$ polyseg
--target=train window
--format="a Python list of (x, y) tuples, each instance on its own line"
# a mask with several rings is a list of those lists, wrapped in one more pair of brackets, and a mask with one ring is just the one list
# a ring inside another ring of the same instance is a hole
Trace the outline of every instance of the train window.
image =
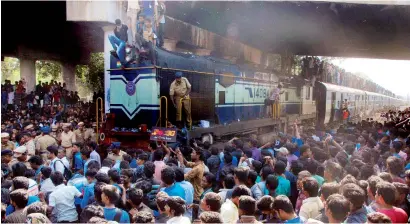
[(219, 104), (225, 104), (225, 91), (219, 91)]
[(306, 100), (309, 100), (310, 98), (310, 87), (306, 87)]
[(288, 92), (285, 92), (285, 101), (289, 101), (288, 100), (289, 95)]

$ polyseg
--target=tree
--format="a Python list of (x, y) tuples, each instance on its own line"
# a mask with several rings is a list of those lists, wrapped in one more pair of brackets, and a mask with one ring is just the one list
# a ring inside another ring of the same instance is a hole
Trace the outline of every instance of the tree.
[(52, 80), (56, 80), (61, 78), (62, 71), (61, 70), (61, 66), (60, 64), (49, 61), (36, 60), (36, 70), (37, 80), (48, 79)]
[(5, 80), (9, 80), (13, 83), (16, 81), (20, 80), (20, 63), (18, 59), (16, 58), (9, 57), (5, 57), (3, 62), (1, 64), (1, 72), (2, 82), (3, 84)]
[(104, 65), (104, 58), (103, 53), (93, 53), (91, 54), (90, 63), (87, 65), (80, 65), (76, 66), (76, 78), (77, 86), (83, 86), (87, 89), (98, 92), (99, 91), (103, 90)]

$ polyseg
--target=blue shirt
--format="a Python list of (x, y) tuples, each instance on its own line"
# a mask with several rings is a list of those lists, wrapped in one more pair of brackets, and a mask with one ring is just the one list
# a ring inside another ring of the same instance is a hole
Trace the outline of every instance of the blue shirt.
[(183, 180), (185, 181), (180, 182), (176, 182), (175, 185), (179, 185), (180, 186), (184, 189), (185, 195), (186, 204), (188, 205), (193, 203), (194, 190), (193, 186), (190, 182)]
[(296, 218), (289, 220), (284, 221), (284, 223), (300, 223), (301, 224), (305, 222), (298, 216)]
[(89, 203), (89, 199), (94, 197), (94, 190), (95, 182), (94, 182), (90, 184), (85, 187), (84, 190), (83, 198), (80, 205), (83, 210)]
[(232, 164), (236, 167), (238, 166), (238, 160), (236, 156), (233, 156), (232, 160)]
[[(41, 200), (37, 197), (39, 196), (29, 196), (28, 199), (27, 206), (36, 202), (38, 202)], [(9, 215), (15, 211), (15, 210), (14, 206), (10, 204), (10, 205), (7, 206), (6, 211), (6, 215)]]
[[(295, 137), (292, 137), (292, 141), (290, 141), (298, 146), (299, 149), (304, 143), (303, 140)], [(300, 151), (298, 150), (292, 154), (296, 155), (294, 156), (300, 157)]]
[[(104, 206), (104, 218), (109, 221), (114, 221), (114, 216), (115, 218), (117, 208), (105, 208)], [(121, 218), (120, 217), (119, 223), (130, 223), (130, 219), (128, 213), (126, 211), (122, 210), (121, 209), (122, 213)]]
[(88, 164), (92, 161), (96, 161), (92, 159), (88, 159), (84, 164), (84, 171), (83, 169), (84, 173), (84, 176), (86, 174), (88, 169)]
[[(87, 183), (87, 179), (83, 176), (80, 174), (75, 174), (68, 182), (67, 186), (72, 186), (76, 187), (78, 191), (83, 193)], [(81, 205), (82, 201), (82, 198), (78, 197), (75, 197), (75, 204), (77, 205)]]
[(161, 191), (163, 191), (169, 195), (170, 196), (178, 196), (185, 200), (186, 200), (185, 195), (185, 191), (183, 187), (178, 184), (173, 184), (173, 185), (169, 187), (161, 188)]
[(41, 165), (35, 172), (35, 176), (37, 179), (38, 175), (42, 174), (41, 173), (41, 169), (45, 166), (43, 165)]
[(138, 165), (135, 158), (131, 160), (133, 161), (130, 162), (130, 167), (135, 169), (139, 166)]
[(81, 153), (80, 152), (76, 152), (74, 156), (74, 164), (75, 162), (74, 166), (75, 170), (79, 170), (84, 168), (84, 162), (81, 156)]
[(122, 189), (117, 183), (113, 183), (115, 184), (111, 184), (116, 187), (117, 187), (120, 193), (120, 197), (122, 194)]
[(410, 168), (410, 163), (409, 163), (405, 166), (405, 170), (409, 170)]
[(285, 178), (282, 176), (278, 176), (278, 187), (276, 189), (276, 195), (285, 195), (289, 197), (290, 195), (290, 181)]

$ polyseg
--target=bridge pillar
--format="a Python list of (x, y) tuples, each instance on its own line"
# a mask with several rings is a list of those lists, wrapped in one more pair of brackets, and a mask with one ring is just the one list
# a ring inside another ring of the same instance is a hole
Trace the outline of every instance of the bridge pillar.
[(30, 59), (20, 58), (20, 79), (24, 79), (26, 83), (26, 93), (28, 93), (32, 91), (34, 91), (36, 83), (36, 76), (35, 61), (34, 59)]
[(67, 84), (66, 85), (67, 90), (72, 91), (76, 91), (75, 78), (75, 65), (70, 63), (64, 63), (62, 66), (62, 70), (63, 82)]
[(108, 36), (110, 35), (114, 35), (114, 30), (115, 26), (113, 25), (103, 26), (102, 28), (104, 32), (104, 97), (105, 113), (109, 113), (110, 111), (109, 93), (110, 87), (110, 72), (107, 70), (110, 69), (110, 61), (111, 55), (110, 51), (113, 50), (111, 43), (109, 41)]

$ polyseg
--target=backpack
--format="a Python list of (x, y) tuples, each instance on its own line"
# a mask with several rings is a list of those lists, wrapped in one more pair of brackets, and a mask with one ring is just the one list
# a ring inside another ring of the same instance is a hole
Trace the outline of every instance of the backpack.
[(119, 223), (120, 223), (121, 218), (122, 214), (122, 210), (117, 208), (115, 210), (116, 214), (115, 212), (114, 220), (112, 221), (115, 221)]
[[(64, 172), (63, 175), (64, 177), (67, 181), (71, 179), (72, 175), (72, 173), (64, 164), (61, 160), (58, 160), (55, 162), (59, 161), (63, 164), (64, 168)], [(56, 170), (56, 163), (54, 163), (54, 170)]]

